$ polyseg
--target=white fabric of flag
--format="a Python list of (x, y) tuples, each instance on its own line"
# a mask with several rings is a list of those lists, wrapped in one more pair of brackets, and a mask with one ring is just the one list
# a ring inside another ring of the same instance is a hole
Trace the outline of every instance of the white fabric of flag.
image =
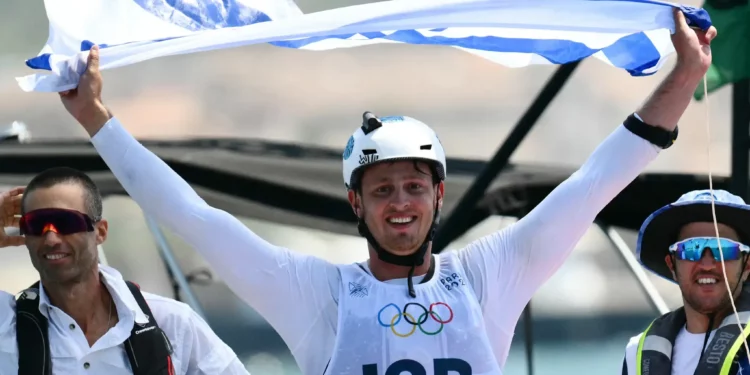
[(673, 8), (680, 7), (691, 25), (705, 29), (711, 25), (706, 10), (655, 0), (395, 0), (351, 6), (304, 14), (292, 0), (44, 0), (49, 23), (49, 37), (39, 55), (26, 61), (27, 66), (44, 72), (16, 78), (23, 91), (57, 92), (75, 88), (84, 69), (88, 51), (94, 43), (100, 46), (100, 70), (111, 69), (165, 56), (184, 54), (264, 43), (286, 48), (321, 51), (382, 43), (443, 45), (463, 50), (508, 67), (522, 67), (534, 64), (564, 64), (592, 57), (637, 76), (654, 74), (673, 51), (669, 33), (674, 32)]

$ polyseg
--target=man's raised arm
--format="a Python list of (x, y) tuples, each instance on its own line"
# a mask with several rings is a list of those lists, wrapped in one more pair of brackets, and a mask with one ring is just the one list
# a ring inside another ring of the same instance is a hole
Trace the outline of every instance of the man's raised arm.
[(590, 227), (600, 211), (643, 171), (648, 164), (657, 157), (660, 149), (651, 141), (648, 133), (655, 131), (664, 135), (675, 129), (680, 118), (689, 104), (693, 94), (711, 62), (709, 43), (717, 33), (713, 27), (704, 32), (689, 29), (681, 12), (675, 12), (676, 33), (671, 37), (679, 59), (673, 70), (629, 121), (640, 124), (640, 128), (620, 126), (592, 153), (583, 166), (556, 188), (530, 213), (513, 225), (473, 243), (459, 253), (467, 269), (467, 276), (474, 287), (485, 309), (502, 329), (512, 333), (520, 313), (536, 291), (560, 268), (575, 246)]
[[(330, 279), (337, 271), (335, 267), (321, 259), (305, 255), (272, 245), (256, 235), (231, 214), (210, 206), (175, 172), (163, 161), (133, 138), (101, 102), (102, 79), (98, 69), (98, 47), (91, 50), (87, 70), (81, 79), (77, 89), (59, 94), (66, 108), (90, 134), (94, 146), (127, 192), (146, 213), (168, 228), (202, 255), (233, 291), (271, 323), (292, 348), (296, 346), (302, 335), (309, 331), (309, 326), (332, 300), (332, 289)], [(296, 319), (305, 315), (308, 319)]]

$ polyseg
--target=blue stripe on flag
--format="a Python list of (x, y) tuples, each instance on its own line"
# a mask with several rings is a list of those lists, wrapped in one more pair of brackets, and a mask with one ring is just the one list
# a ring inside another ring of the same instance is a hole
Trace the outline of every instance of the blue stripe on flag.
[[(555, 64), (563, 64), (579, 60), (588, 57), (597, 52), (582, 43), (567, 40), (510, 38), (491, 36), (470, 36), (462, 38), (452, 38), (441, 36), (426, 36), (415, 30), (402, 30), (387, 34), (380, 32), (370, 32), (357, 35), (369, 39), (383, 39), (410, 44), (425, 44), (455, 46), (470, 49), (494, 52), (525, 53), (535, 53)], [(638, 33), (622, 38), (602, 51), (615, 67), (626, 69), (633, 76), (646, 75), (643, 71), (654, 67), (661, 57), (649, 38), (643, 33)], [(296, 40), (272, 42), (270, 44), (279, 47), (298, 49), (326, 39), (349, 39), (358, 34), (344, 34), (305, 38)], [(27, 60), (27, 66), (36, 69), (50, 70), (49, 54), (43, 54), (31, 59)], [(89, 41), (84, 41), (81, 46), (81, 51), (88, 51), (94, 44)], [(101, 49), (108, 45), (100, 45)]]
[[(52, 56), (48, 53), (45, 53), (30, 59), (26, 60), (26, 65), (33, 69), (38, 69), (51, 70), (50, 57)], [(88, 51), (92, 48), (95, 43), (91, 41), (87, 40), (83, 40), (80, 47), (80, 51)], [(129, 42), (125, 43), (108, 45), (103, 43), (98, 45), (101, 49), (108, 48), (108, 47), (124, 45), (135, 43), (143, 43), (141, 42)], [(167, 40), (174, 39), (180, 37), (173, 37), (169, 38), (165, 38), (148, 41), (148, 43), (156, 43)]]
[(50, 71), (52, 70), (50, 62), (51, 53), (45, 53), (37, 56), (33, 58), (26, 60), (26, 65), (33, 69), (41, 69)]
[[(370, 33), (358, 34), (368, 39), (380, 38), (410, 44), (421, 44), (446, 45), (493, 52), (536, 53), (557, 65), (578, 60), (594, 54), (597, 50), (588, 47), (582, 43), (567, 40), (511, 38), (492, 36), (471, 36), (460, 38), (452, 38), (441, 36), (426, 36), (415, 30), (400, 30), (387, 35), (383, 33)], [(328, 39), (350, 39), (355, 34), (341, 34), (322, 37), (314, 37), (288, 41), (271, 42), (272, 45), (289, 48), (301, 48), (316, 42)], [(650, 40), (646, 40), (650, 47), (655, 50)]]
[(656, 66), (662, 56), (645, 33), (641, 32), (624, 37), (620, 39), (615, 43), (601, 50), (607, 58), (614, 66), (625, 69), (633, 76), (646, 76), (654, 73), (645, 73), (643, 72)]
[[(88, 40), (83, 40), (85, 41), (82, 41), (80, 49), (82, 51), (88, 51), (92, 48), (95, 43), (92, 42)], [(109, 46), (106, 44), (100, 44), (99, 46), (100, 50), (102, 48), (106, 48)]]

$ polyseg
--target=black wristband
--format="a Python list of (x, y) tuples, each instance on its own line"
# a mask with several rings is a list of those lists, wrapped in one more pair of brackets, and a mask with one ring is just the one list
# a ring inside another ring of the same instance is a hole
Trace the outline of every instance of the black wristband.
[(676, 140), (678, 135), (678, 127), (671, 131), (655, 126), (649, 125), (640, 120), (632, 113), (623, 123), (624, 127), (634, 134), (648, 141), (658, 147), (666, 149), (672, 146)]

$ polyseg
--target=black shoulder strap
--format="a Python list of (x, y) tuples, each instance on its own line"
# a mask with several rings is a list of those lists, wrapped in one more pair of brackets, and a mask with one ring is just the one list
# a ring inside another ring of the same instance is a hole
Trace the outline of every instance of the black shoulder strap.
[[(736, 323), (731, 323), (720, 327), (715, 331), (714, 336), (707, 346), (694, 373), (695, 375), (714, 374), (719, 373), (727, 358), (730, 353), (730, 349), (736, 341), (742, 339), (740, 330)], [(739, 360), (745, 357), (745, 350), (741, 348), (739, 351), (733, 354), (732, 363), (728, 374), (736, 374), (739, 367)], [(730, 317), (734, 318), (732, 313)]]
[(39, 310), (39, 282), (36, 282), (30, 287), (19, 294), (16, 298), (16, 336), (19, 353), (18, 366), (19, 364), (19, 374), (40, 375), (51, 375), (51, 356), (49, 348), (48, 333), (48, 323), (46, 319)]
[[(39, 310), (39, 281), (16, 296), (16, 333), (19, 355), (19, 374), (28, 375), (52, 375), (52, 367), (48, 336), (48, 322), (46, 318)], [(134, 375), (175, 375), (170, 355), (174, 352), (168, 338), (158, 326), (148, 305), (136, 283), (125, 281), (133, 296), (148, 319), (145, 324), (135, 323), (131, 332), (130, 338), (124, 344)]]
[(146, 316), (148, 321), (143, 324), (135, 322), (129, 338), (125, 343), (125, 347), (134, 375), (174, 375), (174, 371), (171, 359), (171, 355), (173, 351), (171, 344), (165, 333), (159, 328), (148, 305), (143, 296), (138, 285), (130, 281), (126, 281), (127, 285), (142, 311)]
[[(712, 339), (708, 344), (703, 354), (695, 371), (694, 375), (714, 374), (719, 372), (726, 361), (731, 360), (732, 364), (730, 368), (729, 374), (736, 374), (739, 367), (739, 360), (745, 357), (745, 351), (742, 347), (738, 352), (732, 353), (730, 349), (736, 341), (743, 340), (742, 331), (746, 325), (746, 321), (741, 322), (743, 328), (738, 327), (736, 317), (732, 311), (722, 321), (718, 329), (717, 328)], [(750, 311), (750, 295), (747, 289), (743, 289), (741, 294), (736, 303), (736, 307), (740, 314)], [(745, 316), (742, 320), (748, 320)], [(727, 358), (731, 354), (733, 358)]]

